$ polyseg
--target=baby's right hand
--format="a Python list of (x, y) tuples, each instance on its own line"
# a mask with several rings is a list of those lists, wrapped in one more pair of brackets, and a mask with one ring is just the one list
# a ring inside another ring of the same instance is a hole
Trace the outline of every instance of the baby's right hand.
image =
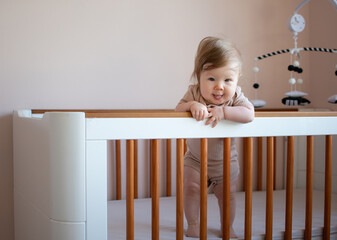
[(201, 121), (207, 118), (208, 118), (209, 113), (206, 106), (198, 102), (194, 102), (190, 107), (190, 112), (191, 110), (192, 115), (197, 121)]

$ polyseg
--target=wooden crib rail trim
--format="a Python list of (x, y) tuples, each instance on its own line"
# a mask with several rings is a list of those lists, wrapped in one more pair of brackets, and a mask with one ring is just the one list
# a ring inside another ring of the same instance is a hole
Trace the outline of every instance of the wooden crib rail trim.
[[(87, 119), (88, 118), (188, 118), (192, 116), (190, 112), (177, 112), (171, 109), (160, 109), (156, 110), (148, 109), (134, 109), (127, 110), (121, 109), (122, 110), (99, 109), (33, 109), (31, 114), (43, 114), (47, 112), (84, 112)], [(257, 110), (255, 113), (255, 117), (324, 117), (337, 116), (337, 111), (290, 111), (286, 110), (282, 111), (265, 111)]]
[(181, 118), (181, 117), (185, 118), (192, 117), (191, 112), (177, 112), (172, 109), (157, 109), (159, 110), (135, 109), (126, 110), (122, 109), (120, 110), (100, 109), (34, 109), (31, 114), (43, 114), (47, 112), (84, 112), (87, 119), (88, 118)]

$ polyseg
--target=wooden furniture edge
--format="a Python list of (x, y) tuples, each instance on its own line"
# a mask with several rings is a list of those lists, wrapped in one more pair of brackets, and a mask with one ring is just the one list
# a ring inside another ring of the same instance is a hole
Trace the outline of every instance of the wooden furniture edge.
[[(84, 112), (87, 119), (88, 118), (183, 118), (192, 117), (191, 112), (177, 112), (171, 109), (151, 110), (125, 110), (93, 109), (35, 109), (31, 111), (34, 114), (43, 114), (47, 112)], [(255, 111), (255, 117), (337, 117), (337, 111)]]

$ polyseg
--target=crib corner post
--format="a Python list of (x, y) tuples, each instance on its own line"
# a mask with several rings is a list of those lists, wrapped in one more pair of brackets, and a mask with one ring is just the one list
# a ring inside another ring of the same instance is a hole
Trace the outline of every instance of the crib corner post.
[(86, 141), (86, 156), (87, 194), (87, 203), (86, 201), (87, 209), (87, 220), (86, 224), (87, 240), (93, 240), (98, 239), (107, 240), (107, 163), (106, 165), (107, 157), (107, 142), (102, 140), (103, 141)]

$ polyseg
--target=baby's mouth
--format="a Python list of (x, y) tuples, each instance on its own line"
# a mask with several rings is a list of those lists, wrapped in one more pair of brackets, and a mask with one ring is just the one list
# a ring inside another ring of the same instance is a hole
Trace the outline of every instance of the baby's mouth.
[(213, 97), (217, 100), (221, 100), (223, 96), (224, 95), (214, 94), (213, 93)]

